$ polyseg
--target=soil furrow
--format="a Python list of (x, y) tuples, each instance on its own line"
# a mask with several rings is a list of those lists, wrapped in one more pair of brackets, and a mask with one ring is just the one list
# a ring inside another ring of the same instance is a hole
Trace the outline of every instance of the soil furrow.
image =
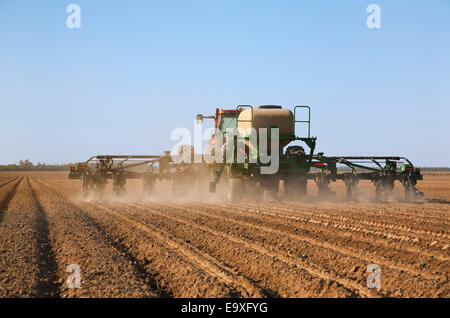
[[(146, 271), (144, 263), (134, 257), (127, 248), (127, 247), (115, 238), (105, 231), (103, 227), (90, 216), (86, 212), (84, 216), (101, 234), (108, 242), (125, 257), (126, 257), (138, 275), (140, 280), (146, 281), (153, 291), (158, 294), (159, 297), (172, 297), (171, 293), (160, 286), (158, 282), (151, 274)], [(51, 188), (52, 187), (44, 182), (40, 181), (40, 183), (45, 185)], [(79, 210), (83, 213), (85, 211)]]
[(175, 250), (185, 255), (190, 259), (193, 260), (207, 272), (212, 276), (216, 276), (220, 278), (227, 284), (232, 286), (241, 292), (243, 297), (263, 297), (264, 295), (260, 288), (256, 286), (245, 277), (237, 273), (231, 268), (219, 262), (215, 259), (195, 248), (190, 246), (155, 227), (149, 227), (148, 225), (144, 225), (103, 205), (93, 204), (95, 206), (103, 209), (143, 232), (156, 238), (165, 243)]
[(28, 188), (25, 182), (20, 182), (17, 187), (16, 192), (8, 204), (7, 209), (1, 213), (5, 213), (5, 217), (0, 227), (0, 297), (35, 297), (39, 295), (37, 288), (39, 281), (37, 275), (39, 271), (38, 263), (39, 255), (39, 250), (36, 245), (35, 218), (36, 210)]
[[(448, 242), (443, 240), (439, 245), (435, 244), (429, 246), (434, 240), (427, 240), (427, 244), (417, 237), (409, 237), (402, 235), (398, 235), (381, 231), (367, 229), (356, 226), (350, 223), (338, 223), (330, 221), (322, 220), (315, 218), (313, 214), (304, 216), (294, 215), (288, 215), (281, 213), (277, 213), (262, 206), (249, 210), (245, 208), (237, 207), (232, 208), (226, 205), (219, 205), (228, 213), (249, 215), (253, 214), (258, 217), (257, 223), (262, 218), (278, 223), (283, 220), (289, 224), (297, 224), (299, 228), (308, 226), (318, 231), (328, 231), (332, 230), (345, 241), (348, 237), (350, 232), (354, 237), (356, 236), (359, 242), (364, 242), (370, 245), (378, 244), (389, 249), (395, 248), (400, 251), (406, 251), (426, 256), (431, 258), (435, 258), (441, 261), (449, 261), (448, 252), (443, 248)], [(210, 205), (208, 211), (212, 212), (217, 211), (217, 207)], [(415, 246), (420, 244), (424, 247)], [(347, 240), (347, 243), (353, 243)]]
[[(393, 223), (408, 221), (415, 221), (428, 222), (435, 225), (443, 222), (449, 224), (448, 213), (438, 212), (432, 212), (432, 209), (427, 209), (428, 206), (432, 206), (437, 204), (422, 203), (422, 204), (395, 203), (385, 204), (380, 203), (372, 204), (363, 203), (345, 204), (340, 203), (338, 204), (322, 203), (317, 206), (320, 210), (332, 215), (342, 215), (337, 211), (348, 210), (349, 214), (364, 217), (369, 215), (375, 217), (379, 217), (383, 220), (392, 219)], [(316, 206), (314, 205), (293, 201), (286, 202), (282, 201), (275, 204), (268, 202), (267, 206), (275, 206), (291, 208), (302, 210), (309, 207), (310, 208)], [(401, 214), (395, 212), (395, 210), (405, 206), (415, 207), (409, 211), (408, 209), (401, 211)], [(250, 203), (249, 205), (257, 206), (257, 204)], [(426, 212), (419, 212), (423, 210)]]
[[(349, 209), (349, 213), (337, 215), (326, 210), (321, 209), (318, 213), (310, 212), (307, 214), (335, 221), (345, 221), (351, 223), (373, 227), (383, 228), (387, 230), (400, 231), (409, 233), (424, 234), (450, 239), (450, 234), (448, 234), (448, 226), (441, 221), (437, 223), (432, 223), (425, 221), (420, 222), (420, 226), (428, 228), (428, 229), (421, 229), (411, 226), (412, 220), (405, 219), (401, 219), (401, 224), (399, 218), (397, 218), (388, 224), (389, 218), (383, 217), (384, 222), (376, 221), (379, 217), (375, 214), (366, 213), (362, 216), (355, 217), (355, 209)], [(283, 206), (274, 206), (268, 205), (267, 208), (273, 208), (279, 211), (287, 212), (289, 214), (299, 214), (301, 210)], [(441, 232), (434, 232), (429, 229), (431, 227), (440, 227), (442, 228)], [(251, 208), (256, 208), (257, 206), (252, 205)], [(418, 221), (415, 218), (414, 223)], [(407, 224), (402, 224), (404, 222)]]
[[(230, 202), (225, 199), (225, 187), (220, 185), (216, 194), (188, 194), (171, 197), (171, 181), (158, 181), (153, 195), (143, 196), (141, 180), (127, 179), (125, 194), (113, 195), (110, 181), (101, 198), (94, 195), (87, 198), (81, 194), (81, 180), (67, 180), (67, 172), (0, 172), (0, 297), (448, 297), (450, 293), (450, 208), (449, 174), (439, 175), (428, 173), (418, 188), (429, 198), (419, 203), (410, 203), (399, 200), (391, 202), (374, 202), (373, 184), (361, 181), (359, 190), (371, 190), (359, 197), (361, 201), (345, 202), (345, 184), (338, 182), (331, 185), (336, 194), (336, 199), (324, 200), (318, 197), (317, 186), (308, 190), (308, 197), (301, 201), (274, 200)], [(369, 264), (379, 265), (381, 270), (381, 289), (368, 288)], [(72, 288), (68, 279), (74, 277), (74, 267), (81, 270), (81, 288)], [(404, 193), (396, 186), (393, 196), (398, 199)]]
[[(399, 271), (403, 271), (415, 276), (420, 276), (429, 279), (439, 279), (441, 276), (421, 272), (416, 270), (412, 267), (403, 265), (403, 266), (397, 264), (389, 261), (376, 255), (370, 254), (369, 255), (365, 254), (360, 251), (349, 248), (344, 248), (322, 241), (315, 240), (310, 237), (283, 231), (280, 230), (275, 227), (269, 227), (251, 223), (249, 223), (235, 219), (202, 212), (202, 207), (191, 209), (185, 207), (181, 208), (177, 206), (169, 205), (173, 209), (184, 211), (178, 216), (181, 217), (187, 212), (203, 216), (202, 222), (207, 222), (207, 218), (215, 218), (221, 222), (215, 222), (218, 224), (233, 223), (241, 227), (260, 230), (266, 233), (279, 236), (280, 239), (287, 238), (297, 241), (296, 245), (300, 245), (307, 243), (312, 250), (319, 248), (332, 254), (335, 253), (338, 255), (346, 256), (360, 260), (360, 263), (365, 262), (369, 264), (373, 262)], [(252, 237), (252, 240), (258, 241), (258, 237)], [(259, 237), (264, 237), (268, 234), (263, 234)], [(268, 242), (265, 238), (262, 242)], [(279, 246), (274, 247), (279, 248)]]
[[(305, 270), (309, 275), (312, 275), (312, 280), (318, 280), (323, 279), (327, 281), (327, 284), (341, 286), (352, 294), (358, 294), (366, 296), (370, 293), (362, 287), (349, 280), (331, 275), (318, 268), (314, 268), (300, 261), (293, 259), (274, 250), (267, 250), (264, 246), (251, 243), (236, 236), (229, 235), (225, 232), (215, 231), (208, 227), (197, 225), (196, 223), (178, 218), (171, 217), (172, 210), (168, 213), (162, 213), (148, 207), (143, 207), (132, 203), (132, 206), (161, 217), (159, 220), (153, 220), (141, 216), (140, 221), (155, 222), (152, 226), (158, 224), (167, 230), (174, 229), (170, 233), (177, 236), (182, 232), (192, 228), (200, 230), (193, 233), (185, 233), (186, 237), (182, 239), (192, 242), (203, 234), (208, 236), (202, 241), (207, 245), (212, 243), (218, 236), (224, 239), (215, 244), (215, 248), (210, 248), (210, 252), (214, 253), (218, 248), (229, 249), (231, 254), (236, 258), (239, 253), (241, 253), (240, 261), (233, 262), (233, 266), (238, 268), (251, 253), (244, 251), (247, 249), (267, 257), (267, 260), (261, 263), (267, 263), (268, 271), (273, 266), (281, 268), (275, 271), (279, 272), (283, 270), (278, 264), (272, 262), (276, 259), (287, 264), (289, 268), (294, 267), (297, 269)], [(184, 224), (181, 227), (173, 222)], [(229, 263), (233, 258), (228, 258)], [(139, 215), (133, 214), (134, 218)], [(124, 213), (123, 207), (120, 211)], [(203, 245), (202, 249), (207, 247)], [(285, 268), (284, 271), (289, 272)], [(163, 222), (168, 224), (162, 224)]]
[[(377, 246), (370, 243), (352, 239), (345, 235), (340, 237), (339, 233), (335, 234), (334, 229), (311, 228), (311, 226), (306, 224), (295, 226), (295, 224), (288, 223), (274, 217), (267, 220), (262, 217), (257, 217), (251, 213), (246, 214), (240, 211), (237, 215), (231, 210), (223, 210), (211, 209), (202, 205), (196, 205), (193, 209), (196, 213), (201, 213), (202, 210), (206, 212), (205, 216), (221, 219), (225, 222), (234, 222), (251, 227), (256, 227), (261, 226), (269, 231), (274, 229), (290, 235), (294, 235), (297, 239), (308, 242), (319, 247), (326, 247), (341, 253), (358, 257), (363, 250), (366, 255), (367, 259), (377, 260), (381, 263), (393, 265), (391, 267), (413, 273), (425, 270), (431, 274), (424, 274), (430, 278), (436, 276), (430, 273), (439, 272), (449, 261), (440, 261), (434, 258), (426, 257), (418, 253), (408, 253), (403, 250)], [(192, 207), (181, 206), (174, 206), (178, 208), (192, 209)], [(414, 268), (410, 264), (417, 264)]]
[[(324, 213), (321, 209), (317, 211), (287, 209), (276, 206), (265, 206), (239, 207), (235, 205), (227, 205), (221, 204), (223, 208), (244, 210), (251, 211), (259, 211), (261, 210), (267, 213), (276, 213), (276, 215), (290, 218), (299, 219), (302, 214), (305, 218), (312, 222), (319, 223), (331, 223), (345, 227), (349, 226), (350, 223), (355, 228), (357, 227), (364, 231), (376, 232), (390, 234), (390, 237), (398, 240), (415, 240), (409, 236), (414, 233), (420, 235), (433, 235), (440, 238), (439, 240), (444, 241), (448, 240), (447, 234), (434, 232), (427, 230), (415, 230), (410, 227), (392, 224), (383, 226), (380, 224), (373, 221), (362, 220), (358, 220), (347, 215), (336, 216)], [(443, 228), (442, 232), (447, 231), (445, 225), (439, 224)], [(370, 219), (373, 217), (367, 214), (366, 219)], [(430, 237), (430, 244), (433, 240)], [(425, 224), (421, 224), (422, 227)]]
[(20, 178), (18, 177), (14, 177), (16, 178), (7, 178), (6, 180), (2, 180), (2, 184), (1, 182), (0, 187), (1, 188), (18, 179)]
[(36, 232), (38, 233), (36, 242), (39, 255), (38, 264), (39, 268), (37, 289), (38, 293), (38, 297), (60, 297), (60, 284), (57, 283), (58, 279), (57, 274), (57, 265), (49, 233), (49, 226), (45, 210), (40, 203), (38, 199), (35, 191), (31, 185), (28, 176), (27, 178), (27, 184), (31, 192), (31, 195), (37, 208)]
[[(60, 293), (62, 297), (119, 297), (153, 297), (158, 296), (137, 271), (129, 259), (108, 242), (91, 222), (85, 216), (84, 212), (69, 204), (64, 197), (58, 196), (52, 188), (34, 178), (30, 183), (35, 192), (36, 198), (46, 215), (48, 220), (49, 234), (54, 250), (57, 267), (58, 282), (61, 287)], [(67, 274), (68, 268), (75, 265), (81, 269), (81, 288), (76, 288), (64, 283), (72, 271)]]
[[(106, 211), (110, 218), (118, 219), (122, 221), (120, 227), (124, 227), (124, 224), (133, 229), (138, 229), (140, 233), (144, 232), (150, 239), (151, 244), (155, 244), (155, 239), (161, 244), (168, 245), (172, 253), (178, 253), (183, 255), (187, 260), (193, 264), (188, 267), (196, 266), (201, 268), (207, 276), (212, 277), (213, 281), (217, 278), (221, 280), (227, 285), (232, 286), (236, 286), (241, 296), (248, 297), (252, 296), (257, 297), (263, 296), (255, 286), (247, 286), (248, 284), (238, 277), (236, 278), (226, 272), (226, 269), (220, 268), (219, 264), (215, 264), (213, 260), (208, 260), (200, 256), (194, 251), (184, 247), (179, 242), (175, 242), (169, 237), (163, 237), (158, 231), (158, 229), (150, 229), (127, 218), (111, 210), (105, 210), (105, 208), (96, 204), (86, 203), (81, 203), (72, 202), (77, 209), (98, 219), (98, 209), (95, 213), (88, 208), (92, 207)], [(220, 293), (226, 293), (223, 295), (234, 296), (238, 295), (235, 290), (225, 290)], [(106, 226), (109, 231), (111, 225), (107, 223), (102, 215), (102, 226)], [(224, 289), (224, 286), (210, 286), (211, 291)], [(153, 257), (147, 254), (143, 259), (152, 262), (155, 262)], [(198, 286), (195, 283), (192, 287), (198, 292), (204, 293), (208, 291), (200, 291)], [(57, 190), (51, 189), (60, 196), (65, 197), (65, 195)], [(157, 264), (159, 269), (164, 268), (164, 265)], [(168, 290), (171, 290), (170, 283), (166, 284)], [(123, 240), (128, 240), (124, 236), (119, 234)], [(186, 280), (186, 274), (179, 278)], [(130, 229), (126, 231), (130, 234)], [(200, 294), (194, 297), (202, 296)], [(174, 276), (174, 273), (169, 274)], [(205, 287), (209, 286), (206, 283)], [(139, 240), (142, 240), (142, 236)]]
[(16, 179), (16, 183), (10, 187), (10, 188), (6, 194), (2, 195), (0, 193), (0, 224), (1, 224), (4, 217), (5, 212), (7, 209), (10, 202), (14, 196), (19, 185), (23, 179), (24, 178), (19, 178), (21, 179)]
[[(303, 239), (299, 239), (286, 233), (280, 233), (276, 230), (269, 229), (256, 226), (233, 220), (226, 220), (218, 218), (218, 221), (212, 222), (202, 217), (194, 216), (199, 214), (196, 210), (178, 209), (171, 206), (169, 209), (162, 209), (159, 213), (162, 217), (171, 218), (172, 216), (177, 220), (185, 218), (191, 226), (197, 226), (205, 231), (209, 231), (215, 235), (226, 235), (231, 240), (230, 235), (234, 237), (233, 240), (238, 241), (256, 242), (260, 245), (265, 246), (272, 252), (284, 251), (284, 257), (294, 259), (298, 258), (307, 260), (307, 264), (320, 265), (329, 275), (342, 276), (348, 276), (353, 279), (357, 279), (365, 276), (364, 271), (366, 265), (372, 263), (376, 263), (383, 266), (383, 276), (386, 281), (394, 282), (398, 277), (410, 281), (416, 281), (416, 294), (420, 294), (424, 288), (417, 287), (438, 284), (444, 277), (425, 273), (422, 271), (406, 270), (393, 266), (389, 266), (369, 257), (365, 259), (358, 255), (351, 256), (345, 253), (340, 253), (334, 250), (330, 250), (324, 246), (320, 249), (313, 245), (313, 246)], [(151, 208), (146, 206), (140, 208), (154, 213), (153, 204)], [(234, 228), (229, 226), (229, 221), (238, 225), (240, 228)], [(389, 288), (393, 294), (395, 290), (398, 286), (394, 285)], [(330, 264), (339, 264), (339, 267), (336, 268)], [(261, 228), (266, 233), (258, 233)], [(209, 218), (210, 214), (204, 214), (205, 217)], [(293, 237), (297, 242), (292, 242)], [(389, 290), (386, 285), (384, 290)], [(179, 210), (180, 214), (174, 211)], [(425, 282), (426, 278), (430, 281)]]

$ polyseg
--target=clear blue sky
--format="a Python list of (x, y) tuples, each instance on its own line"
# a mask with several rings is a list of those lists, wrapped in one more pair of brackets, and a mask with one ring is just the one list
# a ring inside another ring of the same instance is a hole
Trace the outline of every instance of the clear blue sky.
[[(234, 1), (112, 1), (64, 0), (42, 1), (0, 0), (0, 164), (17, 162), (21, 159), (51, 163), (81, 161), (95, 154), (158, 154), (176, 143), (170, 140), (170, 132), (177, 127), (192, 128), (196, 113), (213, 113), (216, 107), (250, 104), (308, 105), (312, 106), (312, 134), (318, 137), (318, 150), (330, 155), (404, 155), (420, 165), (450, 166), (450, 0), (414, 1), (358, 1), (354, 0), (332, 1)], [(366, 25), (366, 6), (376, 2), (381, 8), (381, 29), (369, 29)], [(66, 8), (71, 2), (81, 6), (81, 29), (66, 28)]]

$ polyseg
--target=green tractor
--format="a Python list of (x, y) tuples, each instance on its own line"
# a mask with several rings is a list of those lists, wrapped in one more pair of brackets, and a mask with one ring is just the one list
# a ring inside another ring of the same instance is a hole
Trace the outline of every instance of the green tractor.
[(86, 163), (84, 162), (80, 162), (70, 167), (70, 171), (68, 177), (70, 179), (81, 179), (84, 171), (86, 170)]
[[(197, 115), (197, 122), (202, 122), (204, 118), (214, 119), (216, 130), (209, 143), (212, 148), (218, 144), (222, 146), (221, 154), (208, 163), (213, 176), (209, 188), (212, 193), (216, 192), (216, 186), (224, 175), (228, 186), (228, 200), (235, 201), (247, 198), (258, 199), (262, 196), (277, 197), (282, 184), (284, 196), (290, 199), (301, 199), (307, 195), (307, 179), (316, 183), (319, 195), (323, 197), (333, 197), (335, 193), (329, 187), (331, 182), (342, 180), (347, 188), (347, 198), (352, 201), (359, 180), (370, 180), (376, 187), (376, 200), (383, 200), (391, 195), (395, 180), (404, 186), (406, 200), (410, 201), (422, 198), (423, 194), (416, 189), (417, 180), (423, 180), (419, 169), (415, 169), (412, 163), (405, 157), (393, 156), (326, 156), (322, 153), (314, 154), (317, 138), (310, 135), (310, 119), (311, 111), (309, 106), (295, 106), (293, 111), (274, 105), (267, 105), (255, 107), (248, 105), (240, 105), (233, 109), (216, 109), (215, 116)], [(307, 125), (307, 136), (297, 136), (295, 130), (298, 123)], [(302, 120), (297, 119), (299, 111), (307, 111)], [(271, 169), (273, 159), (277, 159), (276, 169)], [(302, 142), (303, 146), (298, 144), (291, 144), (295, 142)], [(277, 131), (276, 135), (272, 136), (272, 131)], [(278, 141), (272, 144), (273, 139)]]
[[(309, 171), (314, 164), (313, 160), (316, 138), (310, 136), (310, 106), (295, 106), (293, 112), (276, 105), (266, 105), (255, 107), (248, 105), (241, 105), (234, 109), (216, 109), (216, 116), (209, 116), (197, 115), (197, 122), (201, 121), (205, 118), (214, 118), (216, 131), (210, 141), (210, 145), (214, 145), (220, 142), (224, 148), (231, 148), (232, 158), (225, 158), (225, 150), (222, 160), (217, 160), (209, 163), (214, 177), (210, 185), (210, 191), (214, 193), (217, 185), (224, 174), (228, 180), (228, 199), (232, 201), (242, 199), (245, 195), (256, 199), (263, 195), (276, 196), (279, 190), (280, 180), (284, 183), (284, 192), (289, 197), (306, 195), (306, 184)], [(296, 123), (306, 123), (308, 127), (308, 135), (304, 137), (295, 136), (295, 127)], [(296, 120), (297, 110), (307, 110), (307, 120)], [(307, 154), (301, 145), (286, 146), (293, 141), (302, 141), (309, 149)], [(277, 159), (278, 163), (274, 173), (269, 172), (272, 163), (268, 157)], [(272, 128), (277, 128), (278, 136), (271, 136)], [(277, 139), (278, 145), (272, 146), (272, 139)], [(235, 129), (236, 134), (229, 134), (230, 129)], [(260, 138), (265, 128), (266, 138)], [(244, 160), (238, 161), (239, 155)]]

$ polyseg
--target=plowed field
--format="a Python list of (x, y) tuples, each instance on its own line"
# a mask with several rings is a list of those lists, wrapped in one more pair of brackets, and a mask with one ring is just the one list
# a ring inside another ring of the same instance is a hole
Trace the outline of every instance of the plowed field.
[[(88, 200), (81, 199), (81, 181), (67, 179), (67, 173), (0, 173), (0, 297), (450, 297), (450, 174), (427, 173), (417, 188), (425, 193), (425, 202), (412, 204), (403, 202), (377, 203), (370, 199), (372, 189), (367, 186), (367, 201), (347, 204), (344, 200), (295, 202), (281, 201), (230, 203), (223, 201), (194, 200), (176, 201), (152, 199)], [(367, 279), (373, 273), (366, 271), (371, 263), (380, 267), (380, 288), (368, 288)], [(74, 272), (68, 268), (72, 263), (80, 267), (80, 288), (70, 288), (66, 281)], [(343, 185), (335, 184), (338, 197), (346, 191)], [(131, 183), (129, 193), (140, 185)], [(308, 190), (313, 197), (315, 190)]]

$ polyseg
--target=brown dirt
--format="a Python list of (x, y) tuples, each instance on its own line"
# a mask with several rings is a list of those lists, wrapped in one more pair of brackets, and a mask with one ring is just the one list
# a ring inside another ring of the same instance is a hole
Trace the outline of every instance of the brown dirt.
[[(381, 203), (372, 202), (369, 184), (360, 185), (367, 193), (365, 202), (346, 203), (341, 200), (330, 202), (311, 200), (304, 202), (271, 201), (234, 204), (223, 201), (202, 200), (180, 201), (143, 200), (139, 195), (140, 182), (130, 182), (128, 199), (81, 200), (79, 180), (66, 180), (66, 173), (0, 173), (0, 297), (369, 297), (450, 297), (450, 285), (448, 278), (450, 270), (450, 173), (427, 173), (417, 188), (425, 193), (426, 202), (413, 204), (401, 202)], [(381, 269), (381, 289), (367, 288), (368, 264), (378, 264)], [(65, 271), (70, 264), (78, 264), (81, 270), (81, 288), (69, 289), (65, 281), (71, 274)], [(333, 187), (339, 197), (343, 196), (346, 188), (337, 182)], [(313, 188), (307, 192), (314, 197), (315, 192)]]

